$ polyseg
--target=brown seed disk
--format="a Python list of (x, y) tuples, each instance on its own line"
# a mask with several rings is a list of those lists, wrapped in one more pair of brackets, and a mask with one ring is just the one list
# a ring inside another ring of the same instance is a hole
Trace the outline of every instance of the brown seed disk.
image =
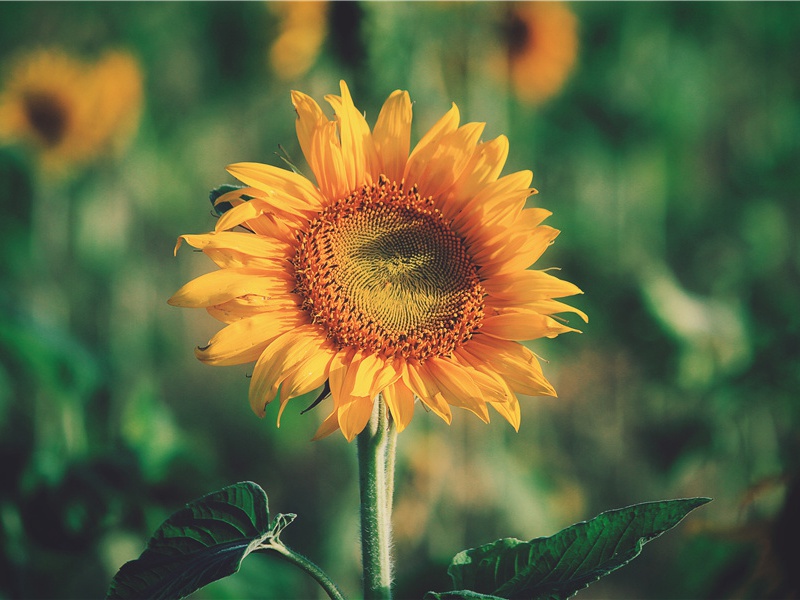
[(480, 326), (483, 318), (485, 292), (473, 263), (460, 237), (454, 233), (430, 197), (422, 198), (416, 188), (404, 189), (403, 185), (381, 177), (377, 183), (366, 185), (324, 209), (298, 237), (298, 248), (293, 262), (297, 284), (296, 292), (303, 297), (303, 308), (309, 312), (314, 322), (325, 325), (329, 336), (340, 348), (355, 347), (365, 352), (388, 356), (401, 356), (422, 361), (432, 356), (447, 356), (469, 339)]

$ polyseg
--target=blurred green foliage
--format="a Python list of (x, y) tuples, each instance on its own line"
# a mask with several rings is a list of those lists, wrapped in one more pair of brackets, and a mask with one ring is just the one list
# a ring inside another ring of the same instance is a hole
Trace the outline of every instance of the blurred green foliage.
[[(512, 146), (507, 171), (532, 168), (540, 194), (530, 201), (555, 212), (548, 222), (564, 232), (537, 267), (557, 266), (587, 293), (574, 302), (591, 316), (583, 334), (532, 344), (561, 397), (524, 399), (522, 428), (517, 435), (499, 418), (487, 427), (464, 412), (449, 427), (421, 410), (400, 438), (395, 521), (398, 598), (447, 587), (446, 566), (457, 551), (508, 535), (530, 540), (607, 509), (665, 497), (712, 496), (716, 501), (642, 554), (636, 563), (581, 593), (582, 598), (796, 597), (800, 588), (792, 551), (800, 530), (796, 509), (800, 500), (800, 245), (800, 168), (800, 3), (576, 3), (580, 44), (578, 64), (560, 93), (538, 108), (518, 102), (501, 73), (488, 76), (483, 58), (503, 45), (504, 3), (332, 3), (328, 8), (328, 33), (314, 66), (297, 81), (280, 81), (266, 59), (281, 22), (265, 3), (0, 3), (0, 70), (19, 52), (45, 43), (85, 57), (119, 47), (137, 56), (145, 77), (145, 106), (138, 134), (123, 156), (104, 158), (57, 179), (42, 175), (30, 150), (10, 143), (0, 148), (0, 545), (0, 598), (77, 598), (102, 596), (120, 564), (139, 555), (152, 530), (183, 503), (235, 481), (255, 480), (268, 492), (273, 510), (299, 514), (284, 540), (325, 568), (351, 597), (359, 590), (355, 449), (338, 436), (310, 443), (324, 408), (299, 417), (302, 399), (288, 409), (278, 430), (271, 410), (263, 422), (249, 412), (247, 368), (205, 368), (191, 353), (219, 327), (207, 314), (168, 307), (165, 300), (186, 281), (213, 268), (201, 255), (171, 253), (177, 235), (213, 228), (207, 191), (230, 181), (223, 166), (240, 160), (279, 164), (278, 143), (302, 165), (288, 90), (300, 89), (320, 100), (344, 77), (371, 123), (391, 90), (408, 89), (415, 103), (415, 140), (456, 101), (465, 120), (487, 121), (487, 138), (506, 133)], [(196, 598), (320, 597), (307, 578), (261, 556), (246, 561), (240, 574), (199, 591)]]

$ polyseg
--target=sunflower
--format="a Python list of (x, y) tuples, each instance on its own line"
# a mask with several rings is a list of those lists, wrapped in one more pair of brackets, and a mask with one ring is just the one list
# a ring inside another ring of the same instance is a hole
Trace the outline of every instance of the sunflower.
[(301, 77), (310, 69), (317, 57), (327, 32), (327, 19), (328, 1), (300, 1), (298, 2), (271, 2), (268, 7), (280, 19), (279, 32), (269, 50), (269, 62), (273, 70), (278, 77), (285, 80)]
[(109, 52), (96, 63), (86, 63), (59, 50), (51, 49), (38, 49), (18, 57), (12, 65), (7, 82), (0, 96), (0, 140), (28, 143), (36, 149), (45, 169), (55, 170), (96, 157), (104, 151), (119, 149), (128, 140), (138, 121), (142, 100), (142, 79), (138, 64), (130, 55), (122, 52)]
[(533, 173), (526, 170), (499, 177), (509, 150), (506, 136), (481, 143), (483, 123), (460, 124), (456, 104), (425, 134), (409, 154), (412, 107), (407, 91), (394, 91), (385, 102), (372, 131), (341, 81), (341, 95), (325, 96), (336, 115), (332, 122), (313, 99), (301, 92), (292, 92), (299, 143), (317, 184), (297, 173), (263, 164), (238, 162), (227, 169), (246, 186), (221, 195), (216, 202), (233, 206), (220, 217), (214, 233), (180, 236), (176, 250), (183, 240), (208, 255), (220, 268), (186, 283), (169, 301), (174, 306), (202, 308), (227, 325), (195, 352), (200, 361), (217, 366), (255, 362), (249, 389), (250, 406), (260, 417), (276, 395), (280, 402), (278, 422), (288, 400), (326, 385), (334, 405), (315, 435), (316, 439), (339, 429), (351, 441), (367, 424), (377, 395), (381, 395), (399, 432), (410, 422), (417, 400), (449, 424), (452, 406), (467, 409), (488, 423), (490, 405), (518, 430), (521, 413), (516, 395), (556, 395), (533, 352), (519, 342), (576, 330), (552, 315), (564, 312), (583, 313), (554, 299), (580, 293), (579, 288), (543, 270), (528, 270), (560, 232), (540, 223), (552, 213), (540, 208), (525, 208)]
[(511, 82), (515, 93), (521, 100), (533, 104), (539, 104), (547, 100), (560, 91), (575, 65), (578, 51), (577, 21), (574, 14), (565, 4), (558, 2), (513, 2), (507, 17), (508, 64)]

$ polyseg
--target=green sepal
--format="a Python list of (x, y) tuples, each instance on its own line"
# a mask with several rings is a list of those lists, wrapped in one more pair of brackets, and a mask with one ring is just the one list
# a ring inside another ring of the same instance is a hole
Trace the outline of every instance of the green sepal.
[(677, 525), (689, 512), (710, 501), (709, 497), (684, 499), (644, 503), (602, 513), (593, 519), (573, 525), (549, 537), (536, 538), (528, 542), (508, 537), (480, 547), (463, 551), (455, 556), (448, 570), (456, 591), (429, 595), (438, 600), (493, 598), (529, 598), (533, 600), (566, 600), (591, 583), (627, 564), (641, 552), (643, 545)]
[(295, 514), (279, 514), (270, 522), (267, 495), (256, 483), (242, 482), (224, 488), (191, 502), (168, 518), (154, 533), (140, 557), (123, 565), (113, 579), (106, 596), (107, 600), (135, 598), (162, 599), (177, 599), (185, 597), (209, 583), (236, 573), (247, 555), (276, 541), (283, 529), (294, 520)]

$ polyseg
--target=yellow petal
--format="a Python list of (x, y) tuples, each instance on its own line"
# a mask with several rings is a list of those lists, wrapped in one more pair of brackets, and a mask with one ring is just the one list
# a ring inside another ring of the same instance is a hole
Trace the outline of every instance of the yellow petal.
[(249, 267), (273, 269), (278, 266), (275, 261), (284, 261), (292, 257), (293, 250), (289, 245), (277, 240), (248, 233), (222, 231), (222, 232), (197, 235), (181, 235), (178, 241), (184, 240), (195, 248), (200, 249), (221, 267)]
[(350, 190), (348, 185), (344, 159), (338, 136), (337, 126), (336, 122), (328, 122), (316, 129), (312, 137), (310, 165), (315, 174), (320, 191), (328, 199), (333, 200), (345, 197)]
[(542, 225), (531, 230), (519, 230), (506, 237), (505, 243), (499, 244), (493, 248), (484, 250), (475, 254), (474, 260), (481, 264), (482, 274), (486, 278), (506, 273), (520, 272), (535, 263), (561, 232), (551, 227)]
[(359, 352), (353, 360), (348, 370), (347, 375), (342, 390), (343, 395), (362, 397), (367, 397), (371, 394), (376, 375), (385, 367), (385, 360), (373, 354), (363, 354)]
[(304, 201), (293, 197), (278, 189), (268, 192), (252, 187), (243, 187), (224, 193), (215, 200), (214, 205), (219, 206), (226, 203), (231, 204), (231, 209), (225, 212), (220, 219), (224, 225), (217, 224), (216, 230), (229, 229), (245, 222), (242, 218), (233, 225), (228, 223), (232, 218), (229, 213), (243, 205), (249, 205), (254, 218), (258, 218), (265, 214), (275, 214), (285, 218), (295, 218), (300, 217), (307, 218), (314, 214), (314, 209)]
[(292, 243), (294, 239), (294, 232), (297, 228), (296, 222), (304, 220), (308, 222), (308, 216), (303, 217), (276, 210), (273, 205), (263, 201), (259, 198), (255, 198), (236, 205), (220, 217), (214, 230), (218, 233), (231, 229), (240, 225), (261, 236), (274, 238), (285, 243)]
[(403, 366), (402, 379), (404, 385), (414, 392), (427, 407), (441, 418), (450, 425), (452, 418), (451, 411), (447, 403), (439, 390), (435, 380), (428, 372), (423, 364), (414, 364), (406, 362)]
[(486, 317), (479, 331), (483, 334), (489, 335), (503, 339), (516, 341), (537, 339), (543, 337), (554, 337), (562, 333), (580, 331), (562, 324), (550, 317), (531, 311), (515, 309), (504, 311), (499, 314)]
[(532, 310), (534, 310), (542, 314), (549, 315), (570, 312), (578, 315), (584, 322), (588, 323), (589, 320), (587, 315), (583, 311), (556, 300), (548, 299), (544, 299), (522, 304), (521, 308)]
[(374, 398), (366, 397), (354, 399), (338, 409), (338, 418), (339, 426), (348, 442), (352, 441), (365, 427), (369, 421), (374, 407)]
[(508, 156), (509, 144), (506, 136), (501, 135), (493, 140), (477, 145), (468, 165), (464, 169), (461, 175), (454, 184), (447, 202), (443, 209), (444, 215), (451, 219), (455, 217), (465, 204), (477, 195), (483, 187), (497, 180)]
[(325, 98), (333, 108), (338, 120), (339, 135), (346, 179), (348, 189), (353, 190), (372, 180), (372, 175), (377, 169), (377, 156), (369, 127), (363, 115), (356, 109), (345, 81), (340, 81), (341, 96), (329, 95)]
[(229, 173), (246, 184), (269, 193), (277, 193), (288, 208), (319, 210), (324, 204), (325, 200), (310, 181), (297, 173), (269, 165), (257, 163), (242, 162), (230, 165), (226, 168)]
[(283, 294), (291, 290), (287, 286), (294, 278), (284, 270), (271, 270), (248, 268), (230, 268), (211, 272), (198, 277), (181, 287), (167, 302), (171, 305), (180, 307), (199, 308), (217, 305), (236, 297), (251, 294), (267, 296)]
[(339, 351), (333, 358), (329, 367), (329, 384), (334, 404), (337, 408), (348, 400), (347, 396), (343, 392), (343, 388), (348, 371), (356, 353), (355, 348), (347, 348)]
[(409, 177), (409, 173), (414, 173), (421, 172), (431, 157), (437, 150), (439, 140), (445, 135), (457, 130), (460, 118), (459, 110), (455, 104), (452, 104), (451, 108), (422, 138), (417, 144), (409, 156), (403, 176), (408, 186), (414, 185), (418, 181), (412, 181)]
[(311, 153), (312, 141), (317, 129), (328, 121), (322, 110), (314, 99), (304, 93), (292, 90), (291, 95), (293, 105), (297, 114), (296, 129), (298, 140), (302, 151), (308, 163), (315, 175), (317, 174), (312, 163)]
[[(401, 181), (409, 154), (412, 117), (412, 107), (408, 91), (395, 90), (384, 103), (373, 130), (373, 138), (376, 150), (382, 165), (382, 171), (390, 181)], [(378, 174), (373, 173), (373, 178), (376, 179)]]
[(583, 293), (580, 288), (569, 282), (560, 279), (543, 270), (523, 270), (516, 273), (503, 274), (486, 279), (483, 284), (485, 289), (489, 295), (488, 303), (491, 304), (493, 298), (507, 299), (516, 304), (524, 304), (531, 301), (554, 298), (560, 298)]
[(446, 134), (438, 139), (432, 153), (425, 152), (418, 154), (416, 160), (409, 159), (406, 171), (406, 181), (410, 183), (417, 183), (422, 194), (436, 197), (450, 189), (469, 163), (474, 153), (476, 144), (485, 126), (485, 123), (468, 123), (454, 131)]
[(413, 416), (415, 400), (414, 393), (405, 386), (400, 380), (386, 387), (382, 393), (384, 399), (395, 423), (398, 432), (403, 431), (411, 420)]
[(505, 176), (487, 184), (471, 199), (463, 203), (463, 207), (460, 213), (454, 217), (453, 224), (458, 230), (467, 233), (475, 229), (478, 233), (485, 232), (485, 228), (489, 224), (493, 227), (510, 227), (523, 209), (526, 199), (536, 191), (529, 187), (533, 176), (532, 171), (519, 171)]
[(448, 404), (464, 408), (471, 411), (485, 422), (489, 421), (488, 411), (480, 389), (475, 383), (468, 372), (456, 364), (446, 359), (435, 357), (426, 361), (425, 366), (433, 377)]
[(314, 390), (323, 385), (328, 378), (328, 369), (333, 358), (336, 354), (336, 350), (331, 342), (326, 340), (304, 360), (301, 360), (281, 384), (280, 397), (280, 407), (277, 423), (280, 427), (280, 418), (289, 400)]
[(330, 413), (319, 427), (312, 439), (314, 441), (324, 438), (339, 429), (338, 411), (336, 408)]
[(521, 419), (521, 413), (519, 401), (513, 393), (512, 393), (508, 402), (491, 402), (489, 403), (492, 407), (511, 424), (515, 431), (519, 431)]
[(516, 342), (488, 337), (480, 334), (475, 336), (466, 344), (459, 349), (457, 353), (479, 369), (497, 374), (510, 388), (514, 392), (532, 396), (539, 395), (556, 396), (555, 390), (545, 377), (536, 356), (526, 347)]
[(275, 398), (279, 386), (297, 364), (305, 360), (319, 349), (320, 340), (325, 340), (324, 331), (317, 325), (306, 324), (284, 333), (273, 340), (264, 350), (255, 365), (250, 383), (249, 396), (251, 407), (259, 417), (265, 416), (265, 406)]
[(296, 327), (306, 324), (308, 320), (307, 314), (302, 311), (288, 312), (267, 313), (236, 321), (225, 327), (213, 336), (206, 347), (196, 349), (195, 354), (198, 359), (207, 364), (218, 365), (232, 365), (250, 362), (257, 360), (267, 345), (280, 335)]
[(302, 303), (302, 299), (295, 294), (287, 293), (277, 296), (251, 295), (236, 297), (221, 304), (205, 308), (212, 317), (226, 323), (230, 323), (260, 314), (282, 312), (300, 312)]

